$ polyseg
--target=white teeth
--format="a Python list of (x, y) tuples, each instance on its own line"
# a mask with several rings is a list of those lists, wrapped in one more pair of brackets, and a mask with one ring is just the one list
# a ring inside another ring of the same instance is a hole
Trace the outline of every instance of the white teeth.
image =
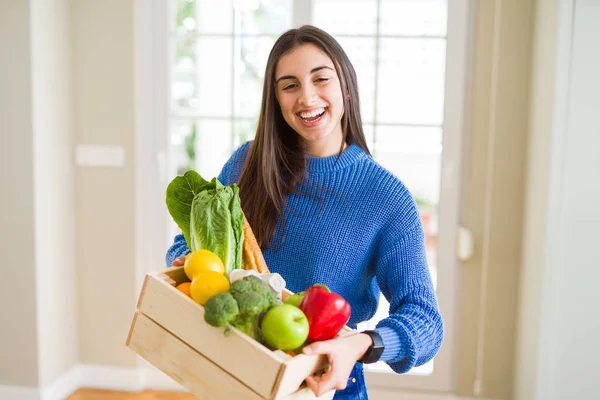
[(318, 108), (320, 109), (316, 109), (309, 112), (304, 112), (300, 113), (301, 118), (305, 118), (303, 119), (314, 117), (323, 113), (324, 113), (325, 109), (323, 108)]

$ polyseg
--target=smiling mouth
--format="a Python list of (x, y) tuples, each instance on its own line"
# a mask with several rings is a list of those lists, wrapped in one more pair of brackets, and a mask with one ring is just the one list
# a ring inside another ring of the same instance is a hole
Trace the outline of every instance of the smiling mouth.
[(326, 109), (325, 106), (324, 108), (316, 109), (312, 111), (308, 112), (302, 112), (297, 114), (300, 118), (301, 120), (305, 122), (312, 123), (316, 122), (322, 118), (325, 113)]

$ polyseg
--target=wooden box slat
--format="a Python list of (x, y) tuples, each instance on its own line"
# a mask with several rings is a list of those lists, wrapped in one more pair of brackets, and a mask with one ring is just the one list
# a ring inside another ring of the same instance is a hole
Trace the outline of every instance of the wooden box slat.
[[(167, 329), (174, 335), (241, 381), (245, 383), (262, 396), (268, 398), (271, 394), (281, 368), (281, 363), (278, 358), (274, 356), (273, 352), (243, 333), (232, 330), (226, 337), (224, 328), (218, 328), (208, 325), (204, 320), (204, 309), (180, 291), (174, 289), (156, 274), (147, 274), (143, 290), (137, 309)], [(179, 283), (177, 273), (174, 271), (170, 277)], [(250, 366), (241, 360), (253, 360)], [(260, 368), (254, 368), (253, 365), (260, 365)]]
[[(163, 271), (147, 274), (137, 304), (138, 311), (135, 315), (127, 342), (128, 346), (200, 398), (236, 398), (285, 400), (316, 399), (313, 393), (303, 383), (305, 377), (322, 369), (328, 364), (326, 356), (300, 355), (292, 357), (280, 351), (272, 351), (234, 328), (225, 336), (225, 328), (212, 327), (204, 321), (204, 308), (173, 287), (188, 280), (182, 267), (174, 267)], [(245, 387), (254, 397), (236, 397), (220, 386), (206, 380), (218, 379), (204, 372), (204, 365), (211, 365), (212, 374), (216, 376), (218, 370), (229, 377), (220, 380), (229, 382), (232, 378), (238, 384), (232, 384), (231, 390), (242, 391)], [(336, 391), (330, 391), (318, 399), (331, 399)], [(189, 370), (199, 359), (204, 360), (203, 364)], [(208, 397), (200, 395), (204, 393), (211, 393)], [(219, 390), (228, 393), (222, 395)]]
[(230, 400), (235, 399), (262, 400), (264, 399), (223, 370), (171, 334), (166, 330), (144, 315), (138, 312), (134, 317), (127, 345), (146, 360), (165, 373), (200, 399)]

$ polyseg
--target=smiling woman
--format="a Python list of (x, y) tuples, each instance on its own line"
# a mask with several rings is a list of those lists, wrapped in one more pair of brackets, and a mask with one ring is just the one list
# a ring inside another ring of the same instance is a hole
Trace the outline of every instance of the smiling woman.
[[(328, 31), (343, 48), (356, 71), (360, 100), (351, 96), (344, 109), (345, 115), (351, 106), (360, 108), (361, 124), (368, 148), (375, 161), (400, 179), (415, 196), (418, 210), (423, 216), (427, 263), (451, 339), (453, 318), (456, 226), (457, 222), (462, 125), (465, 46), (466, 0), (412, 0), (399, 2), (395, 0), (358, 0), (347, 3), (341, 0), (264, 0), (251, 1), (226, 0), (217, 3), (206, 0), (155, 1), (154, 20), (160, 23), (144, 37), (153, 43), (153, 52), (144, 65), (154, 65), (144, 87), (154, 87), (155, 97), (147, 114), (148, 126), (143, 132), (155, 132), (148, 148), (158, 152), (160, 180), (149, 199), (162, 196), (163, 184), (176, 175), (193, 168), (208, 177), (217, 176), (233, 151), (255, 137), (261, 104), (268, 56), (277, 38), (289, 28), (310, 24)], [(435, 359), (402, 375), (381, 372), (393, 372), (384, 361), (364, 366), (370, 388), (426, 389), (444, 391), (452, 387), (452, 339), (447, 341)], [(163, 249), (178, 231), (176, 226), (164, 222), (171, 219), (158, 206), (152, 208), (153, 232), (150, 249)], [(391, 306), (382, 293), (375, 315), (358, 326), (359, 330), (375, 329), (378, 322), (388, 317)], [(320, 161), (335, 163), (337, 158), (309, 157), (314, 167)], [(309, 113), (298, 118), (312, 119), (321, 110), (308, 108)], [(148, 169), (155, 169), (156, 155), (148, 154)], [(243, 159), (249, 147), (245, 144), (239, 154)], [(340, 90), (349, 90), (338, 78)], [(290, 125), (280, 114), (284, 127)], [(452, 99), (447, 105), (445, 110), (444, 98)], [(354, 148), (350, 144), (342, 154)], [(312, 68), (325, 66), (315, 63)]]
[[(332, 338), (318, 336), (302, 350), (306, 354), (324, 354), (330, 359), (331, 368), (324, 375), (306, 377), (307, 384), (317, 396), (336, 388), (335, 399), (367, 399), (362, 365), (384, 360), (399, 375), (431, 360), (440, 349), (444, 330), (427, 261), (423, 229), (414, 198), (400, 180), (373, 160), (367, 146), (361, 120), (356, 73), (344, 50), (331, 35), (314, 26), (306, 25), (286, 32), (277, 39), (267, 59), (261, 109), (255, 139), (240, 146), (225, 165), (217, 179), (225, 185), (238, 183), (242, 208), (257, 237), (269, 270), (281, 274), (292, 292), (299, 292), (317, 283), (325, 285), (348, 302), (349, 326), (354, 329), (375, 314), (381, 293), (390, 304), (389, 316), (380, 321), (375, 329)], [(179, 234), (167, 255), (167, 265), (188, 252), (184, 236)]]

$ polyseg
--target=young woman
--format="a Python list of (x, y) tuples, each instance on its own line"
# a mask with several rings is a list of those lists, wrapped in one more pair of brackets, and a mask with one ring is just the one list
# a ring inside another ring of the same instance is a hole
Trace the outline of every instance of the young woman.
[[(218, 178), (223, 184), (239, 183), (242, 208), (262, 248), (269, 270), (282, 274), (292, 292), (302, 291), (315, 283), (323, 283), (350, 302), (352, 314), (348, 325), (353, 328), (359, 323), (370, 319), (376, 312), (381, 292), (390, 303), (389, 316), (381, 321), (374, 330), (314, 343), (304, 348), (304, 353), (327, 354), (333, 367), (325, 375), (306, 378), (307, 385), (318, 395), (337, 388), (335, 399), (367, 399), (362, 364), (383, 360), (397, 373), (403, 373), (432, 359), (439, 349), (443, 338), (443, 325), (427, 264), (422, 224), (413, 198), (401, 181), (374, 161), (367, 147), (361, 121), (356, 74), (347, 56), (333, 37), (318, 28), (305, 26), (286, 32), (276, 42), (270, 53), (266, 69), (261, 110), (255, 139), (238, 148), (224, 167)], [(167, 265), (182, 265), (183, 257), (188, 251), (183, 235), (178, 235), (167, 254)]]

